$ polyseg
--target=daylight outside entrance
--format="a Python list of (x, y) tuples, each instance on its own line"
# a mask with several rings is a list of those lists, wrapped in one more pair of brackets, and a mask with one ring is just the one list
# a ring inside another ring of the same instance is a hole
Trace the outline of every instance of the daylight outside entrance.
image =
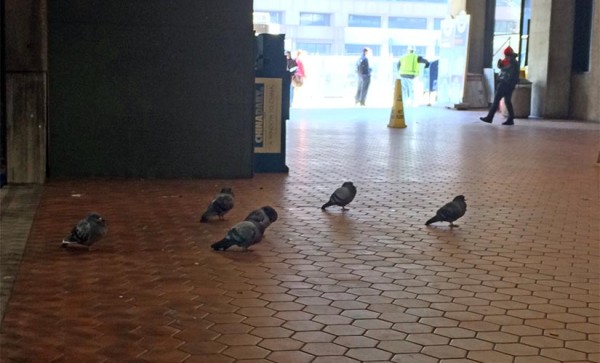
[[(356, 72), (356, 63), (365, 47), (371, 48), (370, 65), (372, 69), (371, 81), (366, 100), (366, 107), (392, 107), (395, 80), (398, 76), (398, 61), (411, 47), (420, 56), (431, 62), (439, 60), (442, 21), (449, 13), (448, 0), (326, 0), (318, 1), (254, 0), (254, 19), (256, 33), (285, 34), (285, 48), (291, 52), (293, 57), (300, 51), (306, 75), (304, 84), (295, 90), (292, 108), (354, 107), (358, 80)], [(516, 35), (518, 40), (518, 29), (521, 1), (497, 1), (496, 22), (509, 32), (508, 37)], [(435, 104), (436, 98), (435, 87), (430, 80), (430, 70), (420, 64), (420, 75), (414, 81), (415, 99), (413, 106)]]

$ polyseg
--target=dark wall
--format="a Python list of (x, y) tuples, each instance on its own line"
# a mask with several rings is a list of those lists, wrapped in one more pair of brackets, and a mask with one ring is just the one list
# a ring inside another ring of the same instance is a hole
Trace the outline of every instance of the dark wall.
[(4, 92), (6, 83), (5, 78), (5, 23), (5, 5), (4, 0), (0, 0), (0, 188), (6, 184), (6, 121), (5, 92)]
[(254, 38), (252, 30), (252, 2), (234, 0), (49, 0), (49, 177), (82, 177), (97, 176), (163, 178), (232, 178), (252, 176), (253, 138)]

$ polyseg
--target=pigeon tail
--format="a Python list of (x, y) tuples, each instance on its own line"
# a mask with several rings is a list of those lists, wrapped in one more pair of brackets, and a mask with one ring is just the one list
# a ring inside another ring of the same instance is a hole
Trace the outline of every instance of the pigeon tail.
[(64, 240), (63, 240), (61, 244), (61, 247), (64, 248), (69, 248), (86, 249), (89, 251), (91, 251), (91, 245), (86, 245), (79, 242)]
[(433, 223), (441, 221), (442, 220), (437, 217), (439, 216), (435, 216), (431, 218), (425, 223), (425, 225), (429, 225)]
[(209, 217), (208, 213), (203, 213), (200, 219), (201, 224), (202, 223), (207, 223), (209, 221)]
[(222, 250), (224, 251), (235, 244), (236, 243), (232, 240), (225, 238), (211, 245), (211, 249), (212, 248), (216, 251)]
[(335, 203), (334, 204), (331, 200), (329, 201), (322, 206), (321, 209), (323, 210), (329, 207), (334, 205)]

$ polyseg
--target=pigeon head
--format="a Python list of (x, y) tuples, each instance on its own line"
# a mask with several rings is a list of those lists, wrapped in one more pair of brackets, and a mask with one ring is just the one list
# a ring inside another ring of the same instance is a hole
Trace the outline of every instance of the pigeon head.
[(225, 194), (229, 194), (233, 196), (234, 194), (232, 190), (232, 188), (228, 187), (226, 188), (222, 188), (220, 192), (221, 193)]
[(454, 198), (455, 202), (457, 200), (465, 201), (465, 199), (464, 195), (459, 195)]
[(271, 222), (271, 223), (276, 221), (278, 219), (278, 215), (275, 209), (270, 206), (263, 206), (262, 209), (268, 217)]
[(96, 223), (102, 225), (106, 225), (106, 220), (96, 212), (95, 212), (88, 214), (89, 215), (85, 218), (90, 222)]
[(344, 187), (348, 187), (353, 186), (353, 183), (351, 182), (344, 182), (342, 186)]

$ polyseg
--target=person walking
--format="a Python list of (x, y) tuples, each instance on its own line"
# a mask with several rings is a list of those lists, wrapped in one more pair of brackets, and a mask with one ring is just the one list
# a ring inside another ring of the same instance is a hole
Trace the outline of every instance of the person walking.
[(429, 62), (424, 58), (414, 53), (415, 49), (413, 46), (409, 46), (405, 55), (401, 57), (400, 61), (398, 63), (398, 69), (401, 82), (403, 99), (403, 103), (411, 104), (415, 104), (414, 89), (414, 80), (420, 73), (420, 67), (419, 63), (424, 63), (426, 68), (429, 66)]
[(486, 117), (480, 117), (480, 120), (487, 123), (492, 123), (494, 116), (498, 109), (501, 99), (504, 99), (504, 102), (509, 115), (505, 122), (501, 125), (514, 125), (514, 112), (512, 104), (512, 94), (519, 80), (519, 64), (517, 58), (517, 56), (512, 48), (509, 45), (504, 51), (505, 59), (499, 59), (497, 65), (500, 70), (493, 103)]
[(355, 104), (360, 104), (361, 106), (365, 106), (365, 102), (367, 95), (370, 83), (371, 77), (371, 68), (369, 62), (370, 49), (365, 47), (360, 58), (358, 60), (356, 64), (356, 70), (358, 78), (358, 84), (357, 91), (355, 97)]
[(292, 57), (291, 51), (286, 51), (285, 54), (287, 63), (286, 68), (288, 72), (290, 79), (290, 105), (293, 103), (294, 93), (293, 78), (296, 71), (298, 67), (296, 62)]
[(292, 77), (292, 87), (296, 89), (292, 91), (296, 100), (294, 103), (296, 107), (299, 101), (298, 100), (299, 96), (302, 96), (303, 92), (299, 89), (304, 85), (306, 74), (304, 64), (302, 60), (303, 52), (302, 50), (297, 50), (296, 54), (296, 58), (294, 60), (296, 67), (295, 71)]

